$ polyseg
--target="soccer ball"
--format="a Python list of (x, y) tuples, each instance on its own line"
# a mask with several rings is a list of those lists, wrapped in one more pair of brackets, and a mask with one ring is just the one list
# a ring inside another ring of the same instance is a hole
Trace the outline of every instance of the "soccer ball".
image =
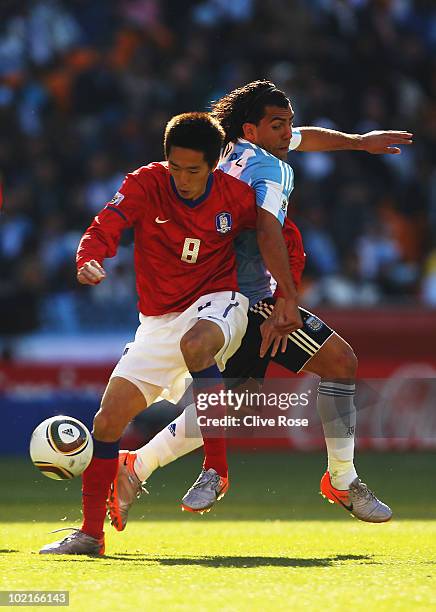
[(70, 479), (79, 476), (88, 467), (93, 455), (93, 442), (90, 432), (83, 423), (72, 417), (60, 415), (46, 419), (33, 431), (30, 442), (30, 454), (33, 464), (47, 477), (58, 480)]

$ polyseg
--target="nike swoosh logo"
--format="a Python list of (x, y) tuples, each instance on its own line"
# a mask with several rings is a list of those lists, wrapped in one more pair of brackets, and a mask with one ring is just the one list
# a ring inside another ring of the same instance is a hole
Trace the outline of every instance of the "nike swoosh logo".
[(159, 216), (157, 216), (155, 220), (156, 223), (161, 224), (166, 223), (171, 220), (169, 219), (163, 220), (159, 219)]
[(331, 491), (331, 493), (335, 498), (338, 502), (340, 504), (348, 511), (351, 512), (353, 511), (353, 504), (347, 505), (338, 497)]

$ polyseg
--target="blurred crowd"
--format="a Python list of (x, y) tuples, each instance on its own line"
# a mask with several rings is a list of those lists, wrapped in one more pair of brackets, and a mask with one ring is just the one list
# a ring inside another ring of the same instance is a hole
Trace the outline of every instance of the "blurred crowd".
[(162, 159), (162, 130), (169, 117), (178, 112), (207, 109), (211, 100), (252, 79), (269, 78), (289, 94), (296, 112), (295, 125), (317, 125), (358, 133), (381, 129), (401, 129), (415, 132), (414, 144), (398, 156), (373, 156), (363, 153), (291, 153), (290, 158), (297, 180), (290, 213), (301, 227), (308, 257), (301, 301), (311, 307), (326, 304), (356, 307), (387, 303), (436, 305), (436, 3), (432, 0), (189, 0), (180, 2), (168, 0), (1, 0), (0, 9), (0, 167), (4, 206), (0, 218), (0, 335), (42, 330), (73, 333), (88, 329), (118, 329), (136, 322), (131, 236), (126, 235), (116, 260), (108, 262), (108, 280), (91, 290), (76, 284), (74, 256), (79, 238), (96, 212), (114, 195), (125, 173), (149, 161)]

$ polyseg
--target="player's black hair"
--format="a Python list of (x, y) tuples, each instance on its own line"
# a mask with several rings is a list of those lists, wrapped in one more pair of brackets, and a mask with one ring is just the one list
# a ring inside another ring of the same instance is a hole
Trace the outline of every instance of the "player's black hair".
[(191, 112), (178, 115), (173, 117), (166, 125), (164, 137), (164, 148), (166, 160), (168, 159), (171, 147), (174, 146), (191, 149), (197, 151), (202, 152), (207, 163), (211, 168), (215, 166), (220, 156), (220, 152), (223, 145), (225, 133), (219, 122), (210, 113), (198, 112)]
[(242, 87), (236, 89), (211, 104), (212, 115), (218, 120), (225, 131), (225, 145), (229, 142), (235, 142), (238, 138), (243, 136), (243, 124), (248, 122), (258, 125), (265, 114), (265, 106), (272, 105), (282, 108), (287, 108), (290, 104), (288, 97), (270, 81), (266, 80), (259, 80), (247, 84)]

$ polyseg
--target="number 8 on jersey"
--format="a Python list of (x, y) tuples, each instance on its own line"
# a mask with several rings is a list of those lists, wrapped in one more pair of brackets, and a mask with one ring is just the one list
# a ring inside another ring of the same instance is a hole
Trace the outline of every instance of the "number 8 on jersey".
[(196, 263), (198, 256), (201, 242), (200, 239), (189, 238), (185, 238), (184, 245), (182, 253), (181, 260), (187, 263)]

